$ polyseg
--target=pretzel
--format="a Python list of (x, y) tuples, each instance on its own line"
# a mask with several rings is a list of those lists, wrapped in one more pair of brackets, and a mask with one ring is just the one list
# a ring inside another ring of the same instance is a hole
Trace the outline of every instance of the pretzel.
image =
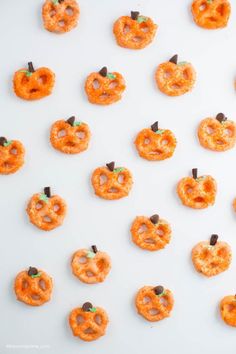
[(220, 313), (223, 320), (226, 324), (231, 326), (236, 327), (236, 295), (228, 295), (230, 296), (226, 296), (221, 300), (220, 305)]
[(159, 321), (165, 318), (170, 316), (170, 313), (173, 308), (174, 304), (174, 299), (171, 291), (162, 287), (163, 286), (158, 286), (154, 288), (151, 286), (145, 286), (139, 290), (137, 294), (135, 302), (138, 313), (142, 316), (147, 320), (153, 322)]
[(227, 119), (223, 113), (219, 113), (215, 118), (207, 118), (202, 121), (199, 126), (198, 131), (198, 138), (200, 143), (204, 148), (219, 152), (225, 151), (230, 149), (234, 147), (236, 142), (236, 123)]
[(158, 122), (156, 122), (150, 127), (152, 128), (147, 128), (140, 131), (137, 136), (134, 143), (139, 154), (142, 158), (152, 161), (159, 161), (164, 160), (171, 157), (175, 150), (177, 144), (176, 139), (174, 135), (170, 130), (164, 129), (158, 129)]
[(42, 8), (42, 15), (44, 27), (48, 31), (60, 34), (70, 31), (77, 26), (78, 21), (80, 12), (78, 3), (74, 0), (46, 0)]
[(230, 4), (228, 0), (194, 0), (192, 4), (192, 12), (193, 18), (196, 24), (201, 27), (207, 29), (217, 29), (226, 27), (231, 13), (231, 8)]
[(86, 80), (85, 85), (85, 90), (88, 97), (89, 102), (93, 104), (104, 105), (108, 105), (114, 103), (118, 101), (122, 98), (122, 94), (125, 89), (125, 82), (123, 76), (117, 72), (107, 72), (107, 68), (103, 67), (99, 72), (94, 72), (89, 75)]
[(159, 65), (156, 71), (155, 76), (156, 83), (161, 92), (169, 96), (177, 96), (182, 95), (190, 91), (193, 87), (195, 83), (196, 79), (196, 75), (195, 71), (193, 67), (190, 63), (185, 62), (181, 62), (177, 63), (178, 58), (177, 54), (170, 59), (170, 60)]
[(222, 272), (226, 271), (229, 267), (231, 262), (232, 256), (231, 248), (227, 243), (223, 242), (217, 242), (218, 236), (216, 235), (211, 235), (210, 243), (205, 241), (199, 243), (193, 248), (192, 253), (192, 259), (195, 269), (200, 273), (208, 277), (214, 276)]
[(41, 270), (37, 270), (35, 267), (30, 267), (28, 271), (26, 270), (22, 271), (16, 276), (14, 286), (15, 293), (18, 300), (23, 302), (28, 305), (35, 306), (40, 306), (49, 301), (51, 297), (53, 286), (52, 278), (45, 272)]
[(91, 251), (87, 249), (80, 249), (74, 253), (71, 261), (71, 265), (73, 274), (80, 279), (83, 283), (91, 284), (103, 282), (110, 271), (111, 267), (111, 260), (108, 254), (104, 252), (98, 251), (96, 246), (94, 244)]
[(50, 136), (50, 140), (53, 147), (58, 150), (64, 153), (69, 154), (77, 154), (86, 150), (88, 147), (91, 135), (90, 130), (87, 124), (82, 122), (75, 121), (75, 117), (70, 117), (67, 121), (61, 120), (56, 121), (52, 126)]
[(184, 205), (196, 209), (203, 209), (208, 207), (214, 204), (216, 196), (217, 188), (216, 182), (211, 176), (207, 175), (202, 176), (198, 177), (197, 174), (197, 169), (192, 169), (193, 177), (188, 177), (182, 178), (179, 182), (177, 186), (177, 192), (181, 200)]
[(158, 26), (153, 22), (151, 18), (144, 16), (140, 16), (138, 11), (131, 11), (131, 16), (123, 16), (117, 19), (117, 20), (114, 24), (113, 28), (113, 32), (115, 36), (118, 45), (125, 48), (134, 49), (143, 49), (152, 42), (155, 36), (156, 32)]
[(153, 251), (159, 250), (164, 248), (170, 241), (171, 237), (171, 228), (169, 223), (163, 219), (160, 219), (158, 215), (154, 215), (149, 218), (144, 216), (140, 216), (136, 217), (131, 227), (131, 233), (133, 242), (139, 247), (146, 250)]
[(15, 72), (13, 80), (13, 88), (16, 95), (21, 98), (27, 100), (33, 100), (40, 99), (47, 96), (51, 94), (54, 86), (55, 80), (55, 74), (49, 69), (45, 67), (38, 68), (36, 71), (34, 68), (32, 62), (28, 62), (28, 68), (23, 68)]
[(132, 187), (133, 181), (131, 173), (129, 170), (123, 167), (119, 167), (115, 168), (115, 164), (116, 163), (113, 162), (106, 164), (106, 167), (100, 167), (94, 170), (91, 180), (94, 190), (96, 195), (102, 198), (110, 200), (114, 200), (122, 198), (128, 196), (129, 193)]
[(0, 137), (0, 174), (4, 174), (5, 175), (14, 173), (20, 169), (24, 163), (25, 150), (23, 145), (20, 141), (16, 140), (8, 140), (4, 137)]
[(103, 308), (97, 307), (93, 307), (91, 303), (87, 302), (81, 307), (76, 308), (72, 310), (69, 316), (69, 324), (72, 330), (74, 336), (78, 337), (85, 341), (92, 341), (97, 339), (104, 335), (109, 321), (107, 314)]
[(62, 225), (67, 209), (65, 201), (60, 197), (56, 195), (51, 196), (50, 187), (44, 187), (44, 193), (38, 193), (33, 195), (29, 202), (26, 210), (30, 220), (30, 222), (42, 230), (46, 231), (50, 231), (59, 226)]

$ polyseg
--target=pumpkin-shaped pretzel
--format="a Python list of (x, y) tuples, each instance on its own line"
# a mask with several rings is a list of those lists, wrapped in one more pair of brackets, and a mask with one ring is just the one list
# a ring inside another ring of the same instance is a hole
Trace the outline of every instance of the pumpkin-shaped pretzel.
[(28, 68), (23, 68), (15, 72), (13, 80), (13, 88), (16, 95), (21, 98), (27, 100), (35, 100), (40, 99), (47, 96), (51, 94), (54, 86), (55, 80), (55, 75), (49, 68), (43, 67), (39, 68), (35, 70), (31, 61), (28, 64)]
[(92, 341), (97, 339), (104, 335), (109, 321), (106, 311), (100, 307), (95, 307), (89, 302), (85, 302), (82, 307), (78, 307), (72, 310), (69, 316), (69, 324), (73, 333), (73, 335), (85, 341)]
[(155, 287), (149, 286), (145, 286), (138, 291), (135, 302), (138, 313), (142, 316), (147, 320), (153, 322), (159, 321), (167, 317), (169, 317), (174, 305), (174, 299), (171, 291), (167, 289), (160, 285)]
[(24, 163), (25, 150), (23, 145), (20, 141), (16, 140), (8, 140), (4, 137), (0, 137), (0, 174), (4, 174), (5, 175), (14, 173), (20, 169)]
[(233, 327), (236, 327), (236, 295), (227, 295), (229, 296), (225, 296), (221, 301), (219, 307), (220, 307), (220, 311), (221, 317), (226, 324)]
[(131, 173), (128, 169), (123, 167), (119, 167), (115, 168), (115, 163), (110, 161), (106, 166), (95, 169), (92, 175), (91, 181), (96, 195), (100, 197), (105, 199), (112, 200), (119, 199), (128, 196), (129, 193), (132, 187), (133, 181)]
[(60, 34), (71, 31), (72, 29), (76, 27), (78, 22), (80, 10), (79, 11), (79, 6), (76, 0), (46, 0), (42, 8), (42, 15), (44, 27), (48, 31)]
[(216, 196), (217, 188), (216, 182), (211, 176), (207, 175), (202, 176), (198, 177), (196, 167), (192, 171), (193, 177), (188, 177), (182, 178), (179, 182), (177, 186), (177, 192), (181, 200), (184, 205), (196, 209), (203, 209), (214, 204)]
[(110, 271), (111, 267), (111, 260), (108, 254), (104, 252), (98, 251), (96, 245), (92, 245), (91, 250), (85, 249), (80, 249), (74, 253), (71, 261), (71, 265), (73, 274), (77, 277), (83, 282), (88, 284), (92, 284), (96, 283), (103, 282)]
[(151, 18), (145, 16), (141, 16), (138, 11), (131, 11), (131, 16), (123, 16), (117, 19), (117, 20), (114, 24), (113, 28), (113, 32), (115, 36), (118, 45), (125, 48), (134, 49), (143, 49), (153, 41), (158, 26), (153, 22)]
[(230, 16), (231, 10), (230, 2), (227, 0), (194, 0), (192, 3), (192, 12), (193, 18), (196, 24), (201, 27), (205, 29), (217, 29), (226, 27)]
[(228, 120), (223, 113), (219, 113), (215, 118), (207, 118), (202, 120), (198, 128), (198, 138), (200, 143), (204, 148), (209, 149), (213, 151), (222, 152), (230, 149), (234, 147), (236, 142), (236, 124), (234, 121)]
[(213, 276), (225, 271), (229, 268), (232, 258), (232, 254), (230, 246), (225, 242), (218, 242), (218, 235), (213, 234), (210, 239), (210, 242), (204, 241), (199, 243), (193, 248), (192, 253), (192, 259), (195, 269), (200, 273), (208, 277)]
[(131, 229), (131, 233), (133, 242), (139, 247), (146, 250), (153, 251), (159, 250), (164, 248), (170, 241), (171, 237), (171, 228), (169, 223), (163, 219), (160, 219), (156, 213), (149, 218), (144, 216), (140, 216), (136, 217), (132, 224)]
[(171, 130), (165, 129), (160, 129), (158, 126), (158, 122), (155, 122), (150, 128), (146, 128), (140, 131), (137, 136), (134, 143), (138, 152), (141, 157), (150, 161), (159, 161), (164, 160), (171, 157), (175, 150), (177, 144), (176, 139), (174, 135)]
[(50, 231), (59, 226), (63, 223), (66, 213), (67, 208), (64, 200), (59, 196), (55, 195), (51, 195), (50, 187), (44, 187), (44, 193), (38, 193), (33, 195), (29, 202), (26, 210), (29, 217), (30, 222), (42, 230), (46, 231)]
[(50, 139), (52, 146), (56, 149), (64, 153), (69, 154), (77, 154), (86, 150), (88, 147), (91, 135), (90, 130), (87, 124), (79, 121), (75, 121), (75, 117), (71, 117), (65, 121), (66, 120), (59, 120), (54, 123), (51, 128)]
[(15, 293), (18, 300), (23, 302), (28, 305), (34, 306), (38, 306), (42, 305), (50, 300), (53, 286), (52, 278), (45, 272), (34, 267), (29, 267), (29, 269), (22, 271), (16, 276), (14, 286)]
[(94, 104), (103, 105), (108, 105), (114, 103), (118, 101), (122, 98), (122, 94), (125, 89), (125, 82), (123, 77), (120, 73), (116, 72), (108, 72), (106, 67), (104, 67), (98, 72), (94, 72), (89, 75), (86, 80), (85, 85), (85, 89), (89, 102)]
[(193, 87), (195, 83), (196, 79), (196, 75), (195, 71), (193, 67), (190, 63), (186, 62), (178, 62), (178, 56), (174, 55), (170, 60), (159, 65), (156, 71), (155, 76), (156, 83), (161, 92), (169, 96), (177, 96), (182, 95), (190, 91)]

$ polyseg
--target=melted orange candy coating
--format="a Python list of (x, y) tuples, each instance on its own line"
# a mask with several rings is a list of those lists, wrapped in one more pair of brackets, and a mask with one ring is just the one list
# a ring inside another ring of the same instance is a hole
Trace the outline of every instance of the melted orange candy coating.
[(78, 21), (80, 12), (78, 4), (76, 0), (64, 0), (58, 1), (46, 0), (42, 8), (42, 13), (43, 23), (46, 30), (56, 33), (60, 34), (65, 33), (70, 31), (77, 26)]
[(230, 16), (231, 10), (230, 2), (227, 0), (194, 0), (192, 4), (192, 12), (193, 18), (196, 24), (201, 27), (207, 29), (217, 29), (226, 27)]

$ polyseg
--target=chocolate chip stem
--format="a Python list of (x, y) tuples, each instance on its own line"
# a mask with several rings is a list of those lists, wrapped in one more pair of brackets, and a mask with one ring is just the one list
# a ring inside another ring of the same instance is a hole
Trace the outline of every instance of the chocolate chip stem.
[(88, 312), (89, 312), (92, 307), (93, 309), (93, 305), (89, 302), (87, 302), (83, 304), (82, 309), (83, 311)]
[(100, 75), (104, 77), (106, 77), (108, 72), (107, 67), (103, 67), (99, 72)]
[(171, 63), (177, 64), (178, 60), (178, 55), (177, 54), (173, 56), (169, 61), (169, 62), (173, 62)]
[(73, 116), (66, 120), (67, 124), (68, 122), (72, 127), (74, 124), (75, 120), (75, 116)]
[(133, 20), (137, 20), (140, 13), (137, 11), (131, 11), (131, 16), (130, 16)]
[(192, 171), (192, 175), (194, 179), (197, 179), (198, 177), (198, 169), (197, 168), (193, 168)]
[(158, 121), (157, 121), (151, 125), (151, 129), (153, 132), (157, 132), (158, 130)]
[(115, 166), (115, 162), (113, 161), (111, 162), (106, 164), (107, 168), (112, 172), (114, 171)]
[(92, 245), (91, 248), (94, 253), (97, 253), (98, 251), (98, 250), (96, 245)]
[(32, 73), (35, 72), (33, 65), (33, 63), (32, 62), (28, 62), (28, 71)]
[(150, 221), (154, 224), (158, 224), (159, 220), (159, 215), (155, 214), (150, 217)]
[(26, 273), (30, 276), (39, 274), (38, 273), (38, 269), (34, 267), (32, 267), (30, 266), (28, 270), (28, 273)]
[(218, 235), (214, 234), (212, 234), (210, 240), (210, 245), (212, 246), (216, 245), (218, 239)]
[(44, 193), (49, 199), (51, 196), (51, 191), (50, 187), (45, 187), (44, 189)]
[(4, 146), (5, 143), (7, 143), (7, 139), (4, 137), (0, 137), (0, 145), (3, 146)]
[(161, 295), (164, 291), (164, 287), (159, 285), (159, 286), (154, 287), (153, 290), (154, 291), (156, 295)]
[(218, 113), (216, 117), (217, 121), (218, 120), (221, 124), (222, 122), (227, 120), (227, 116), (226, 118), (225, 115), (222, 113)]

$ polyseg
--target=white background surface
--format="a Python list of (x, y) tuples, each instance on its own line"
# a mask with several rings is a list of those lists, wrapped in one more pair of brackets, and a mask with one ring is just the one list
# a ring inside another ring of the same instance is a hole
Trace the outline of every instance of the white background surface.
[[(191, 248), (199, 241), (207, 239), (213, 233), (218, 233), (223, 240), (229, 242), (236, 255), (235, 220), (231, 205), (236, 193), (236, 149), (221, 154), (203, 150), (196, 138), (196, 129), (200, 120), (223, 111), (230, 119), (236, 119), (234, 80), (236, 69), (236, 9), (232, 0), (232, 15), (228, 28), (217, 31), (207, 31), (199, 28), (193, 23), (189, 9), (190, 0), (118, 0), (80, 0), (81, 15), (78, 27), (70, 33), (59, 36), (43, 30), (41, 19), (42, 0), (1, 0), (0, 24), (1, 42), (0, 106), (1, 110), (0, 136), (22, 140), (26, 149), (26, 163), (17, 174), (0, 177), (1, 238), (0, 257), (0, 312), (1, 316), (0, 353), (75, 353), (92, 354), (151, 353), (180, 354), (234, 353), (236, 330), (225, 325), (220, 319), (218, 305), (221, 298), (236, 291), (236, 256), (229, 271), (208, 280), (194, 272), (190, 258)], [(112, 24), (120, 15), (129, 14), (129, 10), (138, 10), (144, 15), (151, 16), (159, 26), (155, 41), (143, 51), (130, 51), (117, 46), (112, 34)], [(27, 202), (33, 193), (39, 192), (47, 185), (51, 186), (54, 193), (61, 195), (68, 203), (68, 214), (62, 227), (48, 233), (39, 230), (29, 223), (25, 210)], [(154, 81), (154, 72), (159, 63), (169, 59), (176, 52), (180, 60), (191, 61), (197, 72), (196, 88), (190, 93), (176, 98), (166, 97), (157, 90)], [(90, 184), (90, 175), (95, 168), (113, 160), (133, 171), (134, 185), (129, 197), (119, 201), (104, 201), (95, 196)], [(181, 205), (175, 193), (175, 185), (181, 177), (188, 175), (192, 167), (199, 167), (199, 173), (213, 175), (219, 184), (216, 204), (207, 210), (191, 210)], [(92, 132), (91, 145), (87, 151), (77, 156), (67, 156), (54, 150), (49, 143), (49, 128), (56, 119), (69, 118), (72, 114), (89, 124)], [(35, 67), (46, 66), (56, 72), (56, 84), (52, 95), (40, 101), (30, 102), (18, 99), (12, 91), (12, 74), (29, 61), (33, 61)], [(15, 275), (30, 265), (44, 269), (53, 277), (55, 285), (52, 300), (41, 307), (33, 308), (16, 301), (12, 288)], [(163, 251), (151, 253), (140, 250), (130, 240), (129, 227), (136, 215), (151, 215), (155, 213), (169, 220), (173, 229), (173, 237), (169, 246)], [(151, 124), (158, 119), (162, 128), (169, 128), (176, 134), (178, 145), (174, 157), (163, 162), (148, 162), (140, 158), (133, 147), (133, 141), (138, 131)], [(92, 244), (109, 253), (113, 262), (112, 271), (104, 283), (97, 285), (84, 285), (70, 273), (70, 256), (76, 249), (90, 246)], [(67, 320), (70, 310), (88, 300), (107, 309), (110, 320), (106, 335), (98, 341), (86, 343), (72, 336)], [(86, 76), (104, 66), (123, 74), (128, 86), (120, 102), (107, 107), (91, 105), (84, 94), (83, 87)], [(136, 292), (141, 286), (161, 284), (171, 289), (175, 297), (175, 305), (171, 318), (151, 324), (136, 314), (133, 301)], [(5, 345), (47, 345), (47, 349), (8, 349)]]

